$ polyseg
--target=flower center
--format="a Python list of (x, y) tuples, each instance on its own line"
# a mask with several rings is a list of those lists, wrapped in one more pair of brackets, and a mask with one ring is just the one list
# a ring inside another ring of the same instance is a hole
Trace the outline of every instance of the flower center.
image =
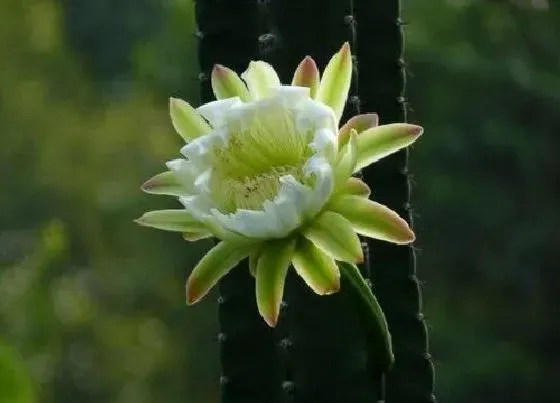
[(228, 138), (224, 145), (215, 147), (212, 154), (212, 171), (210, 185), (212, 198), (222, 213), (232, 213), (239, 209), (260, 210), (265, 201), (274, 199), (280, 188), (279, 177), (290, 175), (303, 184), (306, 179), (303, 173), (304, 164), (314, 151), (308, 146), (314, 136), (312, 130), (297, 131), (293, 113), (277, 105), (271, 105), (266, 108), (255, 111), (228, 125)]
[(301, 172), (301, 168), (295, 167), (273, 167), (270, 171), (258, 174), (238, 180), (239, 179), (226, 178), (220, 187), (214, 193), (220, 201), (224, 201), (220, 207), (227, 212), (233, 212), (239, 209), (243, 209), (256, 210), (261, 209), (265, 200), (273, 200), (279, 191), (280, 186), (279, 177), (286, 175), (291, 175), (300, 181), (304, 180)]

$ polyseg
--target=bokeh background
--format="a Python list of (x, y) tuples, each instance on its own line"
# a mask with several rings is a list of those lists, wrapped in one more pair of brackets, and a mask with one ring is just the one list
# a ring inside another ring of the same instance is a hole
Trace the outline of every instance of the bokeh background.
[[(177, 154), (181, 141), (173, 132), (167, 114), (168, 96), (179, 96), (198, 103), (196, 47), (192, 0), (113, 0), (1, 0), (0, 5), (0, 349), (0, 403), (71, 403), (217, 402), (219, 367), (217, 358), (215, 300), (210, 297), (191, 309), (184, 305), (184, 280), (209, 243), (187, 244), (177, 235), (138, 227), (131, 221), (146, 210), (177, 206), (173, 200), (141, 194), (139, 185)], [(407, 28), (408, 92), (412, 107), (411, 120), (426, 126), (425, 136), (411, 151), (420, 275), (424, 283), (424, 311), (430, 324), (431, 348), (436, 364), (437, 394), (442, 402), (558, 402), (557, 383), (560, 376), (560, 316), (558, 262), (560, 165), (558, 155), (560, 128), (560, 5), (558, 0), (403, 0)]]

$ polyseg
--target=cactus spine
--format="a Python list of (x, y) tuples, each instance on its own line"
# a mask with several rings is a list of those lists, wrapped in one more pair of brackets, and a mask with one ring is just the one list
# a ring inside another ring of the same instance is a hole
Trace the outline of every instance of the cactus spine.
[[(375, 292), (385, 312), (392, 336), (396, 363), (393, 368), (385, 377), (385, 398), (387, 403), (423, 403), (434, 402), (434, 368), (428, 349), (428, 337), (426, 325), (421, 310), (421, 293), (416, 272), (416, 261), (414, 249), (376, 241), (369, 241), (371, 278)], [(407, 105), (404, 95), (406, 75), (403, 57), (403, 35), (399, 0), (354, 0), (356, 21), (366, 29), (358, 30), (358, 42), (363, 45), (356, 50), (360, 66), (358, 94), (363, 111), (377, 111), (382, 123), (402, 122), (406, 120)], [(404, 150), (364, 170), (363, 176), (374, 192), (376, 200), (389, 206), (412, 222), (412, 211), (410, 203), (410, 185), (408, 167), (408, 151)]]

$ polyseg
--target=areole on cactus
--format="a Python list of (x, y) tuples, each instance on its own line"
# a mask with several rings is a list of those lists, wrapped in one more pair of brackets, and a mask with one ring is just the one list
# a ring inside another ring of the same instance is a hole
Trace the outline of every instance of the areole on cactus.
[(387, 207), (369, 199), (370, 191), (366, 184), (351, 175), (362, 168), (413, 143), (423, 132), (420, 126), (402, 123), (379, 125), (375, 113), (355, 116), (339, 128), (339, 122), (349, 91), (352, 67), (350, 48), (347, 42), (331, 59), (321, 77), (314, 61), (307, 56), (296, 69), (291, 85), (282, 85), (273, 67), (262, 61), (253, 61), (241, 76), (224, 66), (216, 65), (212, 73), (212, 86), (217, 100), (195, 109), (183, 100), (171, 98), (170, 111), (173, 126), (187, 144), (180, 150), (184, 157), (167, 162), (168, 171), (155, 176), (144, 183), (143, 190), (149, 193), (176, 196), (183, 205), (182, 209), (149, 211), (137, 220), (138, 224), (159, 229), (182, 232), (188, 242), (215, 236), (221, 241), (203, 257), (191, 273), (186, 286), (187, 301), (190, 305), (201, 299), (216, 283), (242, 260), (249, 257), (251, 273), (256, 277), (256, 296), (259, 312), (269, 326), (275, 326), (278, 319), (286, 274), (291, 265), (313, 291), (321, 295), (337, 292), (340, 287), (340, 261), (346, 267), (363, 261), (363, 254), (358, 234), (398, 244), (408, 244), (414, 240), (414, 234), (406, 222)]

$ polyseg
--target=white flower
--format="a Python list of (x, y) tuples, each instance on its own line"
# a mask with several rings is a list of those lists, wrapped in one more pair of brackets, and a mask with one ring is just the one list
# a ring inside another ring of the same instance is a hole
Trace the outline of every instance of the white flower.
[(136, 221), (142, 225), (183, 233), (186, 240), (192, 241), (213, 236), (221, 241), (202, 258), (187, 281), (187, 302), (193, 303), (201, 299), (218, 280), (243, 259), (249, 257), (251, 270), (256, 278), (256, 292), (259, 311), (269, 325), (276, 325), (287, 271), (290, 264), (315, 292), (323, 295), (339, 291), (340, 272), (336, 261), (355, 263), (364, 260), (358, 234), (400, 244), (412, 242), (415, 236), (406, 222), (390, 209), (368, 199), (369, 190), (366, 184), (351, 175), (360, 169), (414, 142), (422, 132), (422, 127), (406, 124), (377, 125), (377, 115), (371, 114), (355, 116), (338, 130), (339, 120), (347, 98), (352, 68), (349, 45), (345, 44), (329, 63), (321, 79), (313, 59), (306, 57), (297, 68), (291, 86), (282, 86), (273, 67), (262, 61), (252, 62), (240, 78), (236, 73), (220, 65), (214, 66), (212, 84), (217, 100), (195, 109), (181, 99), (170, 99), (172, 125), (187, 143), (181, 150), (184, 157), (166, 163), (169, 170), (148, 180), (142, 187), (147, 193), (177, 196), (184, 209), (150, 211)]

